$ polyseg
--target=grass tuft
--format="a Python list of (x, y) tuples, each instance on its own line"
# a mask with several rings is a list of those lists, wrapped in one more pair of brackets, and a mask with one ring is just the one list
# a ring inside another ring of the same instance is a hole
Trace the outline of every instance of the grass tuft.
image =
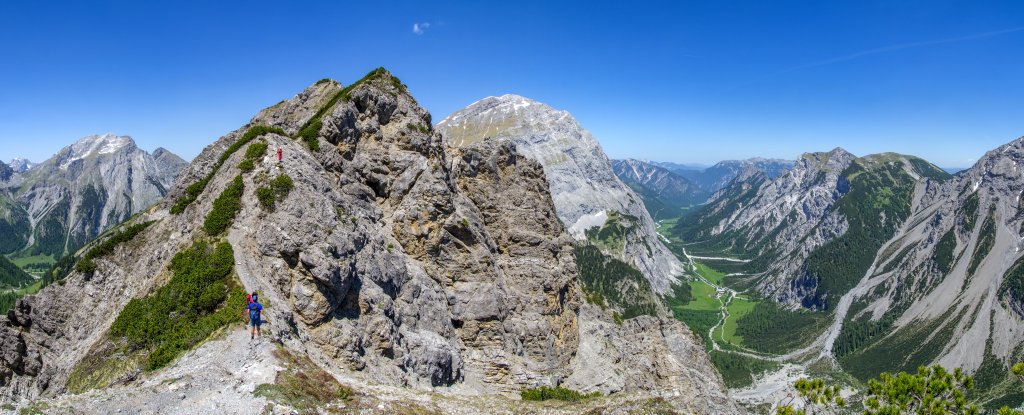
[(540, 386), (542, 387), (525, 389), (520, 392), (521, 398), (525, 401), (541, 401), (554, 400), (575, 402), (603, 396), (600, 392), (584, 393), (562, 387), (554, 387)]
[(296, 355), (283, 348), (278, 348), (274, 353), (284, 364), (286, 369), (277, 373), (273, 384), (262, 384), (257, 386), (253, 393), (257, 396), (292, 407), (304, 413), (318, 413), (317, 408), (345, 400), (352, 396), (352, 390), (341, 384), (331, 375), (313, 363), (308, 357)]

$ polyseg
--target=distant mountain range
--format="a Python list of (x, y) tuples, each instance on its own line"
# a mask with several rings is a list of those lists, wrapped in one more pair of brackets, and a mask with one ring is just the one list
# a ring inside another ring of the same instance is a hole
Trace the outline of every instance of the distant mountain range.
[(752, 167), (762, 172), (769, 178), (777, 177), (794, 166), (795, 162), (790, 160), (755, 158), (743, 160), (725, 160), (705, 169), (699, 170), (692, 169), (685, 166), (673, 163), (651, 163), (670, 170), (696, 184), (707, 193), (713, 193), (721, 189), (731, 181), (745, 168)]
[(23, 173), (35, 166), (37, 164), (23, 158), (15, 158), (7, 163), (14, 171), (19, 173)]
[(139, 149), (130, 137), (106, 134), (85, 137), (59, 151), (51, 158), (36, 165), (22, 159), (14, 159), (16, 167), (0, 174), (0, 231), (5, 237), (0, 244), (0, 253), (17, 258), (33, 258), (32, 263), (45, 264), (76, 250), (108, 229), (158, 201), (172, 185), (177, 175), (187, 163), (167, 150), (159, 149), (151, 154)]
[(703, 203), (707, 198), (709, 193), (684, 177), (669, 170), (650, 163), (632, 159), (613, 161), (613, 167), (616, 174), (624, 183), (632, 188), (643, 200), (646, 208), (653, 218), (657, 220), (674, 218), (680, 216), (685, 208)]

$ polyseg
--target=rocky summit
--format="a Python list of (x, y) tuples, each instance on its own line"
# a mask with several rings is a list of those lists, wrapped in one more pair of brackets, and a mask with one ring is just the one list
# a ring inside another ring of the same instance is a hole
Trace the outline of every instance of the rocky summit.
[(666, 293), (684, 267), (658, 237), (651, 217), (640, 198), (616, 176), (610, 162), (597, 140), (566, 111), (557, 110), (545, 104), (516, 95), (504, 95), (499, 97), (488, 97), (450, 115), (437, 124), (450, 146), (459, 148), (485, 141), (510, 141), (521, 153), (543, 165), (558, 217), (575, 239), (585, 241), (596, 237), (587, 231), (601, 228), (609, 222), (609, 218), (620, 218), (616, 232), (624, 236), (617, 244), (594, 240), (604, 253), (629, 264), (641, 271), (657, 292)]
[(37, 164), (23, 158), (14, 158), (10, 162), (6, 163), (16, 172), (23, 173), (35, 166)]
[[(289, 366), (343, 381), (349, 410), (372, 400), (374, 412), (406, 404), (436, 412), (509, 413), (523, 408), (514, 397), (527, 388), (556, 385), (586, 393), (612, 394), (591, 406), (663, 405), (689, 413), (733, 413), (738, 412), (697, 338), (678, 321), (646, 315), (617, 322), (603, 308), (585, 301), (576, 269), (572, 235), (566, 227), (545, 165), (510, 142), (482, 139), (452, 147), (400, 81), (381, 68), (348, 87), (327, 79), (256, 115), (250, 123), (210, 144), (182, 173), (163, 202), (127, 222), (115, 235), (132, 235), (102, 252), (94, 251), (104, 240), (85, 248), (92, 267), (78, 267), (62, 281), (20, 301), (0, 324), (0, 393), (5, 401), (44, 399), (49, 405), (96, 412), (130, 408), (141, 399), (162, 404), (161, 412), (220, 413), (246, 408), (274, 411), (299, 405), (273, 393)], [(244, 344), (239, 325), (211, 326), (177, 318), (189, 314), (197, 322), (211, 322), (243, 292), (259, 291), (270, 342)], [(139, 325), (152, 307), (181, 307), (180, 303), (160, 303), (162, 296), (190, 289), (188, 275), (224, 275), (203, 293), (203, 304), (168, 316), (180, 336), (168, 339)], [(74, 156), (54, 165), (75, 169)], [(571, 413), (587, 410), (584, 406), (549, 411)], [(252, 378), (236, 366), (254, 367)], [(88, 145), (100, 153), (107, 145)], [(190, 273), (206, 265), (209, 273)]]

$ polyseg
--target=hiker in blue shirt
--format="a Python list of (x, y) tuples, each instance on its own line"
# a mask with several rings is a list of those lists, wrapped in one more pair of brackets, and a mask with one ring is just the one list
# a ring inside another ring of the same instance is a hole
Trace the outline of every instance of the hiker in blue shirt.
[(246, 307), (249, 313), (249, 321), (251, 328), (251, 339), (254, 339), (255, 335), (261, 335), (261, 318), (262, 306), (258, 301), (258, 295), (255, 291), (251, 294), (251, 298)]

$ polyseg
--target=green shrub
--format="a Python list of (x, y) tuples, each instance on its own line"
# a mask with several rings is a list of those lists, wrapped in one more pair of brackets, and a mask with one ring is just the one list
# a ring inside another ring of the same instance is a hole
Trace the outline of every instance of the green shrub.
[(280, 200), (287, 196), (294, 187), (294, 182), (287, 174), (281, 174), (270, 181), (269, 187), (259, 187), (256, 191), (256, 196), (262, 206), (268, 209), (273, 208), (277, 200)]
[(218, 198), (214, 201), (212, 209), (207, 216), (204, 223), (204, 228), (207, 233), (212, 236), (218, 235), (227, 229), (237, 214), (241, 207), (241, 200), (244, 190), (244, 185), (241, 175), (235, 177), (231, 184), (225, 188)]
[(520, 392), (521, 398), (526, 401), (545, 401), (549, 400), (572, 401), (579, 401), (602, 396), (600, 392), (594, 392), (586, 394), (573, 390), (562, 387), (554, 387), (540, 386), (542, 387), (525, 389)]
[(87, 257), (79, 261), (75, 266), (75, 271), (79, 273), (88, 274), (92, 273), (96, 271), (97, 267), (95, 263), (92, 259)]
[(271, 181), (270, 185), (274, 192), (277, 197), (282, 198), (286, 196), (294, 187), (294, 183), (290, 176), (285, 174), (281, 174)]
[(256, 189), (256, 196), (261, 205), (265, 208), (269, 208), (273, 207), (275, 202), (274, 193), (272, 189), (268, 187), (260, 187)]
[(249, 128), (244, 135), (232, 144), (222, 153), (217, 162), (208, 174), (202, 179), (191, 185), (186, 188), (185, 194), (180, 196), (169, 212), (176, 215), (183, 212), (191, 203), (195, 201), (204, 190), (213, 177), (231, 155), (243, 146), (252, 140), (260, 136), (267, 134), (272, 133), (287, 137), (287, 134), (280, 128), (263, 125), (257, 125)]
[(151, 225), (155, 221), (149, 221), (127, 226), (103, 241), (97, 244), (87, 251), (82, 258), (75, 266), (75, 271), (81, 273), (93, 273), (96, 269), (96, 265), (94, 259), (112, 253), (115, 247), (120, 244), (131, 240)]
[(267, 150), (269, 146), (267, 142), (263, 141), (259, 141), (249, 145), (246, 151), (245, 159), (250, 160), (256, 160), (261, 158), (265, 155)]
[(252, 160), (246, 159), (239, 163), (238, 168), (242, 171), (247, 172), (252, 171), (255, 167), (254, 163)]
[(422, 125), (410, 123), (409, 122), (406, 126), (408, 130), (415, 131), (426, 134), (430, 132), (430, 128)]
[(240, 311), (244, 304), (244, 291), (235, 281), (229, 278), (233, 269), (234, 258), (231, 246), (225, 242), (211, 248), (208, 244), (200, 242), (174, 256), (169, 267), (173, 274), (169, 282), (145, 298), (131, 300), (119, 314), (110, 330), (111, 335), (125, 339), (130, 349), (148, 351), (147, 369), (152, 370), (165, 366), (182, 352), (191, 348), (208, 337), (219, 328), (240, 320)]

